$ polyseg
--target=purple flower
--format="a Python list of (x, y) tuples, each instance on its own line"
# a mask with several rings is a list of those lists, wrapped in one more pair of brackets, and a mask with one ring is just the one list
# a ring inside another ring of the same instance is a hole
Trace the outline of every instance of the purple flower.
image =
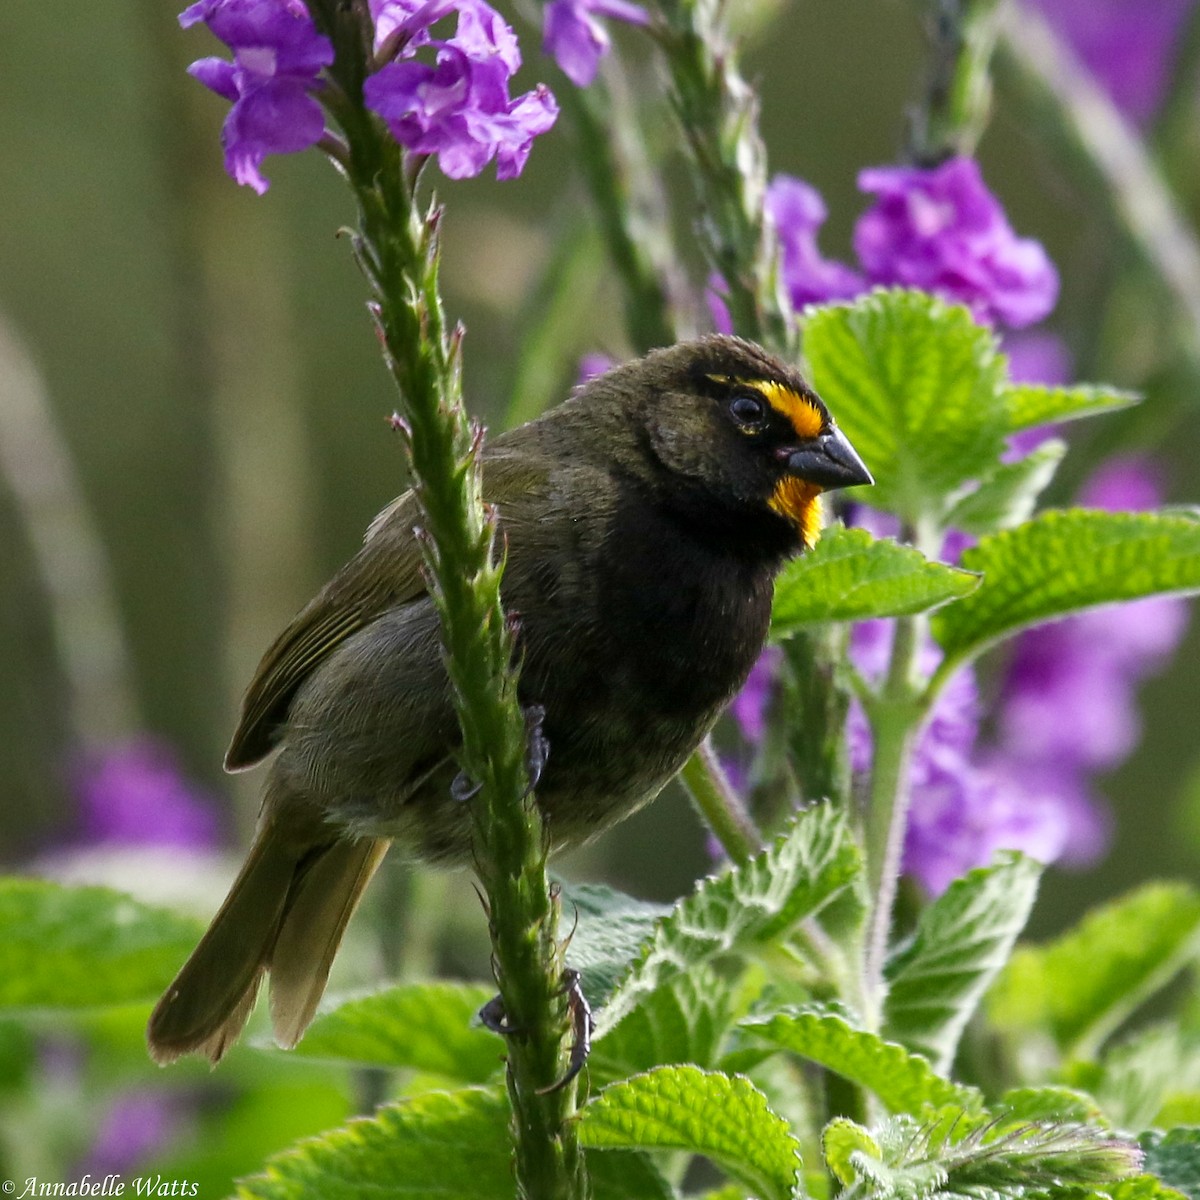
[(764, 650), (752, 669), (745, 683), (732, 702), (730, 712), (746, 740), (755, 745), (761, 743), (766, 729), (766, 716), (773, 693), (776, 674), (778, 670), (782, 655), (778, 647), (771, 646)]
[(978, 321), (1022, 327), (1038, 321), (1053, 308), (1058, 292), (1058, 275), (1039, 242), (1015, 236), (997, 199), (987, 190), (975, 160), (959, 156), (936, 167), (881, 167), (860, 172), (859, 187), (878, 196), (873, 206), (858, 219), (854, 235), (855, 250), (872, 283), (920, 288), (968, 306)]
[(1058, 335), (1044, 329), (1007, 333), (1002, 340), (1003, 350), (1008, 360), (1008, 375), (1012, 382), (1053, 386), (1067, 385), (1073, 377), (1072, 359), (1069, 349)]
[(588, 86), (595, 77), (601, 60), (610, 50), (610, 39), (598, 17), (604, 17), (638, 25), (648, 24), (648, 15), (641, 6), (622, 0), (552, 0), (545, 8), (543, 50), (553, 57), (571, 82), (580, 87)]
[[(401, 59), (390, 63), (365, 81), (364, 98), (368, 108), (381, 115), (398, 141), (416, 154), (436, 154), (442, 171), (450, 178), (473, 177), (495, 158), (498, 179), (515, 178), (523, 168), (534, 138), (553, 126), (558, 109), (551, 93), (542, 85), (512, 101), (509, 97), (508, 82), (521, 63), (515, 35), (496, 11), (481, 0), (459, 3), (456, 32), (451, 39), (413, 39), (400, 50)], [(417, 61), (410, 56), (424, 43), (436, 51), (435, 64)], [(428, 5), (420, 12), (440, 15), (441, 10)]]
[(776, 228), (780, 245), (782, 278), (791, 298), (792, 305), (798, 311), (808, 304), (816, 304), (855, 297), (867, 288), (861, 275), (843, 263), (823, 258), (817, 245), (817, 235), (827, 216), (826, 205), (818, 192), (800, 178), (778, 174), (767, 188), (766, 211)]
[(578, 366), (576, 386), (581, 386), (591, 379), (603, 374), (617, 365), (615, 360), (609, 355), (598, 352), (592, 352), (581, 356)]
[(179, 1096), (144, 1088), (121, 1093), (115, 1098), (101, 1119), (94, 1141), (79, 1169), (94, 1176), (121, 1175), (137, 1170), (166, 1145), (179, 1131), (183, 1122)]
[(175, 752), (159, 739), (144, 737), (103, 750), (85, 753), (73, 769), (73, 790), (78, 804), (80, 833), (89, 843), (174, 846), (189, 849), (213, 847), (220, 842), (220, 823), (216, 800), (185, 778)]
[(1030, 0), (1111, 96), (1114, 104), (1134, 120), (1143, 123), (1154, 114), (1163, 97), (1174, 58), (1178, 52), (1183, 22), (1192, 14), (1195, 0)]
[(330, 40), (319, 34), (301, 0), (199, 0), (178, 17), (183, 28), (202, 22), (233, 51), (233, 61), (207, 57), (192, 64), (189, 73), (233, 104), (222, 131), (226, 170), (238, 183), (248, 185), (262, 195), (270, 185), (259, 169), (267, 154), (299, 152), (317, 143), (325, 131), (323, 111), (310, 94), (320, 86), (319, 72), (334, 61)]

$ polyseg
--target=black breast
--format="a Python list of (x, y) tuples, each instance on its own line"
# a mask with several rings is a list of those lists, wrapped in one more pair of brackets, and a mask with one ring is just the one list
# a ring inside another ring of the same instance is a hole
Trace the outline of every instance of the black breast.
[(665, 512), (630, 487), (589, 552), (589, 562), (571, 564), (569, 583), (549, 579), (547, 571), (529, 573), (539, 593), (536, 605), (521, 612), (523, 663), (521, 686), (523, 702), (543, 704), (551, 755), (539, 794), (560, 842), (581, 840), (571, 825), (601, 828), (655, 792), (677, 770), (742, 683), (761, 650), (768, 626), (773, 582), (780, 556), (738, 552), (726, 538), (710, 539), (694, 523)]

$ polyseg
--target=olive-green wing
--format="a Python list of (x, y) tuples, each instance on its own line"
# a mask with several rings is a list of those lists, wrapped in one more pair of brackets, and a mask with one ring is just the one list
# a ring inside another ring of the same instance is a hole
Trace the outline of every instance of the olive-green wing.
[[(277, 743), (293, 697), (308, 676), (340, 643), (390, 609), (418, 598), (426, 592), (420, 547), (414, 535), (420, 512), (415, 496), (409, 491), (387, 506), (370, 525), (362, 548), (293, 620), (266, 652), (244, 696), (240, 718), (224, 761), (229, 772), (249, 768), (267, 755)], [(485, 460), (485, 496), (503, 508), (506, 501), (534, 489), (546, 473), (517, 456), (503, 454)]]

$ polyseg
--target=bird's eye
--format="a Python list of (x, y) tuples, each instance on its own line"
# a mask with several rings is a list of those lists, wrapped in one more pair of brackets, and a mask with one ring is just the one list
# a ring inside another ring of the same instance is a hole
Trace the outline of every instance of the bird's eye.
[(742, 393), (734, 397), (729, 403), (729, 411), (733, 418), (742, 426), (751, 429), (761, 426), (765, 420), (766, 408), (764, 401), (758, 397)]

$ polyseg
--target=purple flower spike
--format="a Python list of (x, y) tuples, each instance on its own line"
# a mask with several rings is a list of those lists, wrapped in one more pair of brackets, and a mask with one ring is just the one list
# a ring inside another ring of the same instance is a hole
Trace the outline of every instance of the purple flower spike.
[(145, 737), (84, 755), (73, 770), (73, 788), (79, 808), (81, 832), (85, 841), (92, 844), (173, 846), (188, 849), (207, 849), (220, 844), (220, 824), (216, 800), (186, 779), (174, 750), (160, 740)]
[(648, 15), (641, 6), (622, 0), (552, 0), (545, 9), (543, 46), (545, 53), (552, 56), (571, 82), (580, 87), (588, 86), (595, 78), (601, 59), (608, 53), (611, 43), (607, 32), (598, 18), (604, 17), (639, 25), (648, 24)]
[[(365, 81), (364, 98), (368, 107), (384, 119), (396, 140), (416, 154), (437, 155), (442, 172), (452, 179), (476, 176), (495, 158), (498, 180), (520, 175), (534, 138), (553, 126), (558, 111), (553, 95), (543, 86), (510, 101), (507, 82), (521, 63), (515, 35), (497, 12), (481, 0), (459, 4), (456, 34), (448, 39), (413, 38), (400, 50), (400, 60), (389, 63)], [(433, 65), (411, 58), (422, 43), (433, 48), (437, 56)], [(413, 9), (420, 19), (442, 12), (435, 4)], [(400, 27), (399, 14), (391, 3), (385, 7), (393, 29)]]
[(263, 194), (270, 185), (259, 169), (267, 154), (298, 152), (314, 145), (325, 132), (323, 111), (310, 94), (320, 86), (319, 72), (333, 62), (333, 48), (328, 39), (318, 33), (304, 5), (297, 0), (200, 0), (180, 14), (180, 24), (186, 28), (202, 22), (233, 51), (233, 62), (209, 57), (192, 64), (188, 71), (206, 86), (234, 104), (221, 131), (227, 172), (237, 181)]
[(874, 205), (858, 219), (854, 235), (855, 249), (872, 283), (920, 288), (969, 307), (977, 320), (1018, 328), (1034, 323), (1049, 313), (1058, 297), (1058, 275), (1039, 242), (1015, 236), (998, 201), (986, 188), (975, 160), (958, 157), (935, 168), (881, 167), (860, 172), (859, 187), (878, 196)]
[(767, 647), (759, 657), (745, 683), (732, 702), (730, 711), (745, 738), (754, 745), (761, 743), (766, 730), (766, 718), (782, 654), (778, 647)]
[(827, 208), (820, 194), (802, 179), (786, 175), (777, 175), (767, 188), (766, 210), (776, 228), (780, 242), (782, 276), (793, 306), (798, 311), (806, 305), (852, 298), (866, 289), (866, 283), (860, 274), (841, 262), (823, 258), (817, 246), (817, 235), (827, 216)]

